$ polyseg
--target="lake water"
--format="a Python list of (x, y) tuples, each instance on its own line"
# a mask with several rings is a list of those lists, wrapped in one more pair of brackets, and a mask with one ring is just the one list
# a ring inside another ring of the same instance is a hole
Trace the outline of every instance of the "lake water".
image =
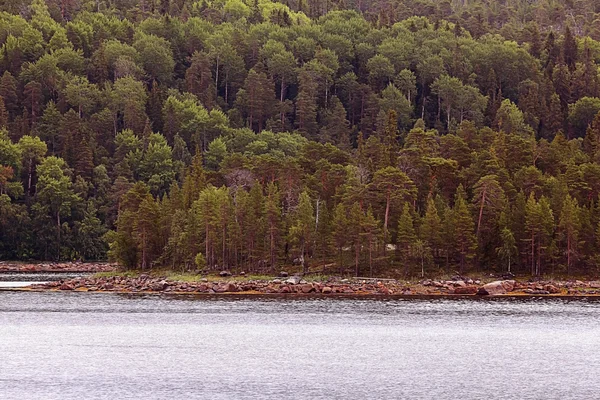
[(132, 297), (112, 294), (0, 292), (0, 398), (4, 400), (65, 399), (498, 399), (597, 399), (600, 392), (600, 302), (581, 300), (534, 299), (522, 300), (413, 300), (325, 299), (205, 298), (156, 296)]

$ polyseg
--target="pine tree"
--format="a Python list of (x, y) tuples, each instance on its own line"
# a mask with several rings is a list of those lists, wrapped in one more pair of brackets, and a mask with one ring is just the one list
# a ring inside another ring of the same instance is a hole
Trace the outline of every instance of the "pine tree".
[(567, 274), (570, 274), (573, 262), (578, 257), (579, 239), (579, 232), (581, 228), (581, 224), (579, 218), (580, 212), (577, 200), (568, 195), (567, 195), (564, 200), (559, 220), (558, 228), (561, 234), (564, 245), (565, 246), (564, 251), (566, 255), (567, 263)]
[(336, 206), (334, 210), (332, 223), (333, 225), (333, 233), (332, 237), (334, 245), (337, 249), (339, 257), (339, 268), (341, 274), (344, 270), (343, 261), (343, 248), (347, 245), (348, 241), (348, 228), (349, 224), (347, 216), (347, 212), (346, 208), (343, 203), (339, 202)]
[(404, 203), (403, 210), (398, 222), (396, 241), (396, 248), (398, 253), (400, 254), (401, 260), (405, 267), (405, 274), (409, 275), (411, 249), (415, 242), (416, 238), (413, 220), (408, 203)]
[(433, 252), (437, 255), (442, 247), (442, 222), (437, 209), (435, 202), (433, 198), (429, 198), (427, 202), (427, 207), (423, 218), (421, 224), (419, 232), (419, 236)]
[(280, 196), (278, 188), (274, 183), (269, 183), (267, 186), (267, 191), (265, 203), (265, 216), (267, 220), (268, 227), (269, 247), (270, 268), (273, 270), (277, 267), (277, 250), (280, 238), (281, 224), (281, 213)]
[(373, 275), (373, 251), (376, 244), (378, 232), (378, 222), (374, 216), (371, 208), (369, 208), (365, 216), (361, 220), (361, 234), (368, 247), (369, 255), (369, 276), (372, 277)]
[(563, 58), (565, 63), (568, 67), (570, 71), (574, 71), (576, 66), (577, 60), (577, 44), (576, 40), (573, 36), (571, 30), (568, 25), (565, 26), (565, 30), (563, 44)]
[(364, 214), (361, 210), (359, 203), (354, 202), (349, 210), (348, 219), (348, 230), (347, 235), (348, 239), (352, 242), (354, 253), (355, 276), (360, 276), (359, 271), (359, 262), (361, 250), (361, 222)]
[(471, 260), (475, 255), (475, 251), (477, 248), (477, 242), (474, 230), (474, 224), (473, 219), (468, 209), (467, 203), (465, 199), (464, 190), (461, 184), (459, 186), (456, 193), (454, 208), (452, 210), (452, 223), (456, 248), (460, 258), (460, 273), (464, 272), (467, 260)]
[(296, 122), (299, 129), (306, 137), (311, 138), (315, 137), (318, 127), (316, 118), (317, 116), (317, 83), (313, 73), (307, 70), (302, 70), (299, 76), (299, 93), (296, 99)]
[(300, 253), (300, 261), (304, 273), (308, 273), (308, 265), (307, 258), (309, 251), (310, 244), (314, 235), (315, 229), (315, 223), (314, 208), (307, 192), (303, 191), (300, 195), (298, 205), (292, 217), (292, 224), (289, 231), (292, 240), (298, 244)]

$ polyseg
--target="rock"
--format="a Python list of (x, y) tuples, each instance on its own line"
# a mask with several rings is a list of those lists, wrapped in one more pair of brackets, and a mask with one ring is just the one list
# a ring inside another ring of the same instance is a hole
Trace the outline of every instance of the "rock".
[(234, 284), (230, 282), (231, 283), (227, 283), (224, 288), (224, 292), (236, 292), (238, 291), (238, 287)]
[(208, 279), (206, 278), (201, 278), (200, 281), (204, 283), (207, 283), (208, 281)]
[(271, 282), (274, 284), (280, 284), (283, 282), (279, 279), (275, 279)]
[(467, 285), (464, 281), (460, 280), (458, 281), (454, 281), (453, 284), (455, 287), (466, 287)]
[(228, 277), (232, 275), (231, 272), (227, 271), (228, 270), (224, 270), (219, 273), (219, 276), (224, 277)]
[(464, 295), (471, 294), (475, 294), (478, 292), (478, 288), (475, 286), (466, 286), (464, 287), (456, 287), (454, 290), (454, 294), (459, 294)]
[(600, 281), (593, 281), (589, 282), (589, 287), (592, 288), (600, 288)]
[(544, 290), (550, 293), (551, 294), (555, 294), (560, 293), (560, 289), (555, 286), (551, 284), (549, 284), (544, 287)]
[(313, 285), (311, 284), (303, 284), (301, 288), (302, 292), (303, 293), (307, 294), (308, 293), (315, 292), (315, 289)]
[(61, 284), (59, 288), (61, 290), (73, 290), (74, 288), (71, 284), (64, 282), (66, 283)]
[(289, 276), (288, 272), (284, 271), (281, 271), (278, 276), (281, 277), (287, 277)]
[(326, 286), (322, 288), (321, 292), (324, 294), (328, 294), (332, 293), (332, 288), (327, 286)]
[(279, 289), (279, 293), (291, 293), (291, 290), (289, 286), (285, 285), (283, 286)]
[(502, 285), (508, 293), (514, 290), (516, 282), (513, 280), (504, 280), (503, 282), (502, 280)]
[(295, 275), (287, 279), (284, 283), (289, 284), (295, 285), (300, 283), (302, 280), (303, 279), (299, 276)]
[(209, 289), (208, 285), (204, 284), (200, 284), (199, 286), (198, 284), (197, 290), (198, 292), (202, 292), (203, 293), (208, 291)]
[(515, 281), (495, 281), (484, 285), (478, 289), (477, 294), (482, 295), (495, 295), (506, 294), (514, 289)]
[(378, 289), (378, 293), (385, 295), (388, 295), (392, 293), (390, 291), (387, 287), (383, 286)]

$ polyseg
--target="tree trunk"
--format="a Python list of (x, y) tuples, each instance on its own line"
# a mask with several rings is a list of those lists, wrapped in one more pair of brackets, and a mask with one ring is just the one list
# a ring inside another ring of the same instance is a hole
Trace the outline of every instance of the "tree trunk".
[(58, 252), (57, 261), (60, 260), (60, 256), (61, 240), (61, 224), (60, 215), (60, 211), (61, 210), (57, 211), (57, 228), (58, 248)]
[(535, 242), (534, 240), (535, 236), (532, 232), (531, 241), (531, 258), (532, 256), (531, 273), (533, 277), (535, 274)]
[(485, 188), (482, 194), (482, 196), (479, 213), (477, 228), (476, 236), (479, 237), (480, 230), (482, 218), (484, 207), (485, 202), (486, 198), (486, 189), (488, 188)]
[(391, 193), (389, 189), (386, 196), (386, 206), (384, 220), (384, 237), (387, 242), (388, 225), (389, 213), (390, 209)]
[(360, 247), (360, 242), (356, 242), (355, 245), (355, 276), (359, 276), (359, 265)]

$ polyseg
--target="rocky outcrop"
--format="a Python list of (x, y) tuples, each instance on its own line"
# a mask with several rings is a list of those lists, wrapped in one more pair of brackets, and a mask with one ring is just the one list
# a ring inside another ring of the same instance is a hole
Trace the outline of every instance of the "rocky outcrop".
[(30, 286), (27, 290), (47, 290), (134, 293), (221, 294), (258, 294), (309, 295), (359, 295), (376, 296), (463, 295), (538, 295), (600, 295), (600, 289), (596, 281), (589, 282), (579, 281), (531, 281), (499, 280), (481, 285), (477, 279), (452, 280), (426, 280), (415, 283), (404, 283), (394, 280), (382, 280), (362, 278), (354, 279), (331, 278), (324, 282), (307, 282), (300, 276), (294, 275), (285, 280), (278, 278), (270, 280), (257, 280), (235, 277), (200, 277), (194, 282), (173, 281), (163, 277), (156, 277), (142, 274), (136, 277), (124, 276), (103, 277), (89, 276)]
[(503, 281), (496, 281), (488, 283), (484, 285), (478, 289), (477, 294), (482, 295), (498, 295), (505, 294), (514, 290), (516, 281), (512, 280), (507, 280)]

